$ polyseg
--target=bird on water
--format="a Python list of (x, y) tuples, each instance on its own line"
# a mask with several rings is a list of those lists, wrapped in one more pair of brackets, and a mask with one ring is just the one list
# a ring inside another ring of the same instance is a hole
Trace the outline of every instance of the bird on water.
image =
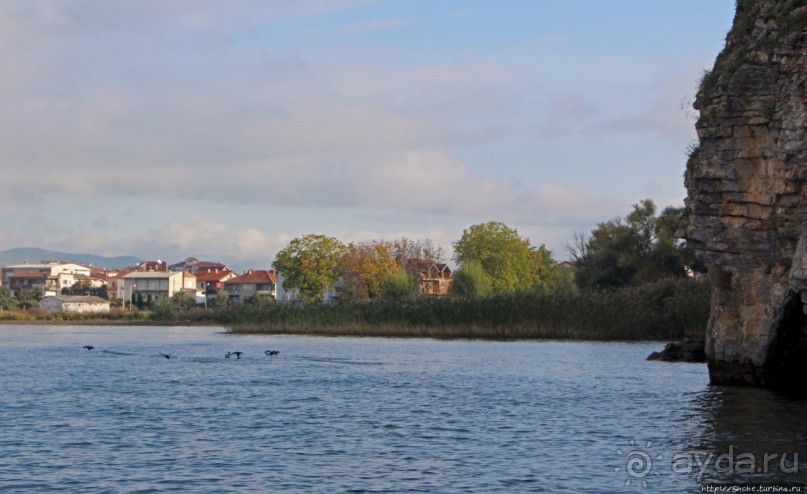
[(276, 350), (267, 350), (263, 353), (268, 356), (275, 356), (279, 354), (280, 352)]
[(94, 346), (90, 345), (86, 345), (82, 347), (82, 348), (88, 351), (92, 351), (94, 348)]
[(166, 359), (170, 359), (171, 357), (171, 355), (169, 354), (160, 353), (158, 354), (162, 356)]
[(229, 357), (234, 356), (238, 359), (240, 359), (243, 352), (237, 351), (235, 352), (226, 352), (228, 353), (224, 356), (227, 358), (231, 358)]

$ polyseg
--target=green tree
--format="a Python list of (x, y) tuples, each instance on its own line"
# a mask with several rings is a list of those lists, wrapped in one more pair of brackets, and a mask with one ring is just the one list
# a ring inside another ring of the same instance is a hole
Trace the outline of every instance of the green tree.
[(177, 312), (172, 299), (165, 298), (165, 299), (154, 300), (149, 305), (151, 312), (151, 318), (160, 321), (169, 321), (177, 318)]
[(268, 295), (261, 295), (257, 294), (250, 297), (245, 300), (245, 304), (257, 307), (272, 305), (276, 302), (274, 298)]
[(0, 287), (0, 310), (10, 310), (16, 308), (18, 304), (18, 301), (10, 296), (10, 290), (6, 287)]
[(64, 287), (62, 290), (62, 294), (67, 295), (90, 295), (93, 288), (88, 280), (84, 279), (75, 283), (69, 287)]
[(309, 234), (291, 241), (288, 246), (279, 251), (272, 267), (283, 275), (283, 289), (288, 290), (298, 290), (304, 302), (312, 302), (321, 301), (328, 290), (332, 289), (338, 280), (342, 271), (342, 257), (346, 251), (345, 245), (335, 238), (316, 234)]
[(227, 307), (229, 302), (229, 294), (226, 290), (222, 289), (216, 293), (216, 296), (211, 298), (208, 303), (209, 306), (215, 309), (223, 309)]
[(403, 269), (398, 269), (384, 277), (381, 284), (381, 294), (383, 298), (394, 300), (400, 300), (414, 295), (416, 291), (416, 282)]
[(543, 246), (536, 248), (531, 246), (529, 239), (520, 237), (516, 230), (498, 222), (487, 223), (474, 225), (463, 231), (462, 238), (453, 244), (455, 253), (454, 258), (461, 268), (470, 262), (478, 263), (490, 279), (493, 293), (501, 293), (530, 290), (539, 287), (550, 286), (555, 276), (556, 265), (551, 256), (551, 252)]
[(485, 297), (489, 296), (492, 291), (492, 284), (490, 278), (480, 264), (475, 261), (468, 261), (461, 268), (454, 273), (451, 288), (452, 293), (458, 296), (470, 298)]
[(91, 288), (90, 292), (90, 296), (91, 295), (97, 296), (104, 299), (109, 299), (108, 288), (108, 287), (105, 283), (103, 286)]
[(174, 306), (178, 310), (187, 310), (193, 307), (196, 303), (195, 298), (181, 291), (177, 291), (172, 297), (172, 301)]
[(18, 307), (25, 309), (34, 307), (38, 306), (39, 301), (43, 296), (43, 292), (39, 289), (31, 289), (33, 290), (28, 290), (17, 293), (17, 301)]
[(576, 264), (576, 282), (582, 288), (611, 288), (648, 283), (667, 277), (681, 277), (687, 275), (688, 270), (702, 271), (703, 265), (696, 260), (691, 248), (676, 238), (676, 231), (683, 215), (684, 208), (668, 207), (656, 216), (657, 207), (652, 200), (646, 199), (633, 206), (633, 210), (623, 219), (618, 218), (599, 224), (589, 237), (575, 236), (574, 244), (568, 248)]

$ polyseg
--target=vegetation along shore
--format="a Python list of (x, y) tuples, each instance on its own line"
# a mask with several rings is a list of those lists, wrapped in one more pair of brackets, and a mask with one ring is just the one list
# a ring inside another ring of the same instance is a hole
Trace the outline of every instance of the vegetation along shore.
[(284, 288), (299, 295), (296, 301), (279, 302), (260, 296), (241, 304), (228, 303), (224, 296), (201, 308), (185, 297), (156, 301), (139, 310), (126, 310), (124, 305), (104, 314), (50, 313), (35, 308), (0, 310), (0, 323), (101, 324), (171, 324), (222, 325), (234, 333), (333, 335), (452, 338), (509, 339), (655, 340), (702, 336), (709, 315), (710, 287), (689, 248), (674, 237), (684, 211), (670, 207), (658, 214), (652, 201), (646, 200), (634, 206), (630, 215), (601, 223), (589, 236), (579, 235), (568, 248), (572, 261), (558, 264), (543, 246), (536, 248), (514, 230), (496, 221), (466, 228), (461, 239), (454, 243), (454, 259), (459, 267), (447, 292), (417, 290), (417, 280), (401, 268), (426, 257), (434, 264), (441, 253), (429, 243), (383, 242), (344, 245), (334, 238), (311, 234), (294, 240), (278, 254), (274, 267), (284, 275)]

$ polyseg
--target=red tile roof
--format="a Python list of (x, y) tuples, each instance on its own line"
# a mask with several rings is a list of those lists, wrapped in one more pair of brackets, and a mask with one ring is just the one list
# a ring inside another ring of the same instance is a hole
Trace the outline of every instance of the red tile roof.
[(222, 270), (208, 272), (204, 271), (197, 271), (193, 273), (198, 281), (210, 282), (213, 281), (221, 281), (229, 276), (234, 274), (233, 272), (227, 269)]
[(241, 276), (225, 281), (225, 284), (261, 283), (259, 284), (269, 283), (276, 284), (276, 276), (274, 270), (249, 270)]

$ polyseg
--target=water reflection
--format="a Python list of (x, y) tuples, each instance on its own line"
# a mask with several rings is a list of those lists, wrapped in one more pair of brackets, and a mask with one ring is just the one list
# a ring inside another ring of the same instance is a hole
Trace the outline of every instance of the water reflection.
[(680, 452), (677, 461), (673, 457), (673, 468), (683, 472), (690, 462), (693, 476), (702, 484), (718, 483), (779, 482), (787, 483), (804, 482), (807, 477), (807, 420), (807, 400), (795, 399), (774, 391), (753, 388), (712, 386), (693, 400), (691, 409), (695, 415), (700, 415), (697, 436), (688, 448)]

